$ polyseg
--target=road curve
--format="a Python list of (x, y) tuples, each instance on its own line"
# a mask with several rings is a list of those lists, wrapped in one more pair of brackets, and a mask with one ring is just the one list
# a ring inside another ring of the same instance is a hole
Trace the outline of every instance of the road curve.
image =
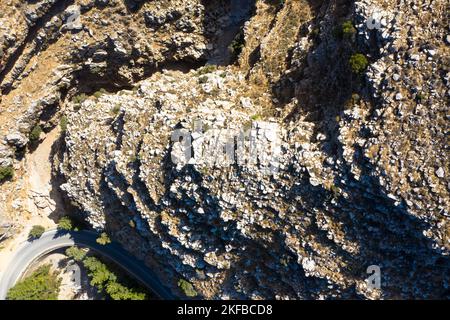
[(0, 300), (5, 300), (8, 290), (19, 280), (26, 270), (29, 265), (38, 258), (58, 249), (75, 245), (83, 247), (87, 247), (112, 260), (125, 269), (128, 273), (162, 299), (166, 299), (170, 300), (175, 299), (170, 290), (163, 285), (152, 271), (141, 261), (130, 254), (117, 243), (112, 243), (105, 245), (101, 245), (96, 242), (98, 234), (88, 231), (68, 232), (56, 230), (52, 230), (45, 233), (38, 239), (24, 243), (19, 249), (10, 263), (4, 272), (0, 272)]

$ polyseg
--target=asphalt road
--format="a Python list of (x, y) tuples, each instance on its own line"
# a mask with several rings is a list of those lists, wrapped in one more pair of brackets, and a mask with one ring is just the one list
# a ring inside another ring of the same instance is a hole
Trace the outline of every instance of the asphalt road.
[(4, 272), (0, 271), (0, 300), (5, 300), (8, 291), (21, 277), (27, 269), (30, 264), (38, 258), (58, 249), (75, 245), (82, 247), (87, 247), (95, 251), (101, 255), (114, 261), (129, 273), (133, 277), (149, 289), (161, 299), (175, 299), (170, 290), (163, 285), (152, 271), (141, 261), (130, 254), (118, 244), (112, 243), (105, 245), (101, 245), (96, 242), (98, 234), (89, 231), (65, 232), (54, 230), (45, 233), (38, 239), (23, 244), (17, 252), (8, 267)]

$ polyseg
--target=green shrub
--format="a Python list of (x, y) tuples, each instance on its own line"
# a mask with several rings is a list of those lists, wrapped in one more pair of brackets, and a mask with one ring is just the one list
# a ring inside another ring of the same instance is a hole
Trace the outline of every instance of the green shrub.
[(344, 38), (349, 39), (353, 37), (356, 33), (356, 30), (351, 21), (348, 20), (341, 24), (341, 33)]
[(9, 179), (13, 178), (14, 174), (14, 170), (12, 166), (7, 166), (5, 167), (0, 167), (0, 181), (8, 180)]
[(60, 286), (61, 280), (55, 273), (50, 271), (50, 265), (44, 265), (39, 268), (28, 277), (18, 283), (8, 291), (7, 298), (9, 300), (57, 300)]
[(109, 237), (106, 232), (103, 232), (96, 240), (96, 241), (98, 244), (105, 245), (111, 243), (111, 239)]
[(73, 230), (73, 226), (72, 219), (68, 216), (64, 216), (58, 221), (58, 225), (57, 228), (63, 230), (69, 230), (67, 231)]
[(202, 77), (201, 75), (198, 79), (198, 82), (201, 84), (207, 83), (208, 79), (208, 77), (204, 75)]
[(32, 130), (29, 136), (30, 141), (35, 141), (39, 140), (39, 138), (42, 132), (42, 129), (40, 125), (36, 125)]
[(99, 90), (94, 93), (93, 96), (97, 99), (101, 97), (102, 95), (106, 93), (106, 90), (102, 88), (102, 89)]
[(76, 104), (80, 104), (87, 99), (87, 95), (84, 93), (80, 93), (82, 94), (77, 95), (72, 98), (72, 102)]
[(245, 45), (245, 37), (243, 31), (241, 30), (236, 36), (231, 43), (229, 47), (229, 49), (232, 55), (233, 59), (237, 59), (241, 53)]
[(191, 283), (183, 279), (181, 279), (178, 281), (178, 285), (179, 287), (184, 293), (187, 297), (193, 297), (197, 296), (197, 293)]
[(362, 54), (361, 53), (357, 53), (357, 54), (352, 55), (349, 60), (349, 64), (351, 69), (353, 73), (358, 74), (362, 73), (367, 67), (368, 65), (368, 61), (366, 57)]
[(78, 262), (79, 262), (83, 261), (86, 256), (86, 251), (83, 250), (75, 246), (73, 246), (66, 249), (65, 254), (69, 257), (73, 259)]
[(198, 75), (202, 75), (207, 74), (213, 72), (217, 69), (216, 65), (206, 65), (204, 66), (197, 71)]
[(68, 119), (65, 115), (61, 117), (60, 121), (59, 125), (60, 124), (61, 131), (64, 132), (67, 130)]
[(40, 238), (45, 231), (45, 228), (42, 226), (38, 225), (34, 225), (30, 231), (29, 234), (29, 238)]
[(111, 109), (112, 114), (116, 115), (120, 112), (121, 108), (119, 105), (115, 105), (117, 106), (114, 106), (112, 110)]

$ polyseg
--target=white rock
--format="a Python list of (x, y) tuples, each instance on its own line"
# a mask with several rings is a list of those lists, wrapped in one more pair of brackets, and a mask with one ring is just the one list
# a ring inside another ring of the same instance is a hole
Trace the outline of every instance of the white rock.
[(265, 137), (271, 142), (273, 142), (277, 140), (277, 131), (275, 130), (265, 130)]
[(309, 180), (309, 181), (312, 186), (316, 186), (320, 185), (320, 181), (313, 177), (312, 176)]
[(436, 176), (440, 178), (444, 178), (445, 174), (444, 169), (441, 167), (439, 167), (435, 172)]
[(195, 140), (199, 139), (202, 135), (201, 133), (197, 132), (193, 132), (191, 135), (193, 140)]
[(305, 271), (307, 271), (311, 272), (315, 270), (316, 266), (315, 261), (309, 258), (304, 258), (302, 261), (302, 265)]
[(249, 98), (243, 97), (240, 100), (240, 102), (242, 106), (242, 107), (247, 108), (251, 108), (253, 106), (251, 100)]

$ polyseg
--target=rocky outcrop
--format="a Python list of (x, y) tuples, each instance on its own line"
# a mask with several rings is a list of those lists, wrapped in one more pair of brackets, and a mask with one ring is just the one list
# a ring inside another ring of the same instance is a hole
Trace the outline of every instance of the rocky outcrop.
[[(42, 0), (29, 4), (19, 4), (14, 8), (9, 9), (18, 20), (15, 28), (11, 24), (14, 19), (6, 15), (0, 20), (0, 39), (4, 41), (1, 47), (0, 77), (2, 94), (0, 98), (5, 110), (15, 116), (1, 119), (0, 136), (4, 137), (4, 149), (10, 145), (21, 149), (27, 145), (30, 132), (38, 123), (47, 129), (54, 127), (55, 123), (47, 124), (48, 118), (57, 113), (65, 105), (61, 97), (69, 99), (80, 92), (92, 93), (101, 88), (107, 88), (112, 91), (131, 87), (135, 82), (148, 76), (162, 67), (186, 70), (194, 66), (200, 66), (207, 60), (209, 52), (214, 49), (215, 34), (219, 25), (207, 22), (207, 19), (218, 19), (228, 14), (229, 6), (218, 1), (213, 1), (205, 8), (200, 1), (172, 1), (163, 7), (173, 18), (167, 20), (159, 31), (149, 27), (146, 18), (150, 12), (162, 12), (161, 4), (149, 2), (139, 11), (132, 8), (131, 2), (124, 3), (118, 0), (105, 1), (65, 1)], [(195, 26), (195, 30), (184, 25)]]
[[(8, 144), (20, 149), (28, 144), (28, 134), (36, 124), (56, 125), (54, 117), (65, 114), (64, 151), (53, 159), (55, 171), (64, 181), (60, 188), (92, 228), (105, 230), (131, 252), (143, 259), (176, 291), (179, 278), (191, 281), (200, 297), (222, 299), (251, 298), (301, 299), (362, 298), (367, 299), (448, 298), (449, 276), (449, 160), (446, 133), (448, 129), (448, 50), (444, 20), (444, 1), (422, 1), (409, 5), (404, 1), (283, 1), (249, 1), (238, 14), (235, 1), (146, 1), (124, 4), (119, 1), (76, 1), (57, 11), (39, 30), (45, 45), (30, 48), (30, 60), (20, 55), (30, 73), (8, 73), (7, 77), (16, 89), (5, 95), (5, 101), (21, 113), (1, 129), (5, 132), (5, 147), (0, 147), (1, 163), (12, 163), (13, 153)], [(53, 50), (62, 56), (52, 64), (53, 73), (37, 93), (17, 95), (40, 70), (28, 67), (37, 51), (43, 55)], [(349, 59), (357, 53), (367, 58), (367, 64), (360, 73), (350, 68)], [(381, 287), (373, 288), (367, 281), (371, 265), (380, 267)], [(30, 28), (47, 15), (36, 9), (27, 19)], [(75, 30), (68, 28), (68, 18), (79, 11)], [(222, 31), (225, 24), (237, 34)]]
[[(248, 96), (239, 73), (224, 71), (214, 71), (204, 74), (202, 70), (185, 74), (170, 72), (159, 74), (141, 83), (136, 91), (123, 91), (116, 95), (104, 95), (97, 100), (89, 99), (73, 108), (66, 138), (67, 151), (60, 167), (68, 182), (62, 186), (73, 202), (83, 209), (87, 220), (96, 228), (109, 230), (126, 244), (131, 233), (141, 239), (138, 246), (128, 246), (136, 254), (158, 262), (168, 279), (189, 278), (205, 296), (219, 298), (264, 298), (377, 297), (365, 284), (367, 265), (380, 264), (388, 279), (397, 279), (385, 282), (386, 291), (378, 292), (378, 296), (394, 297), (398, 283), (402, 283), (403, 296), (413, 296), (417, 286), (423, 295), (433, 296), (439, 283), (431, 283), (427, 277), (418, 277), (416, 273), (428, 266), (443, 264), (439, 272), (446, 270), (446, 249), (430, 249), (431, 240), (423, 237), (421, 223), (373, 178), (363, 174), (356, 176), (348, 166), (345, 153), (341, 159), (327, 155), (322, 149), (329, 137), (314, 133), (314, 125), (306, 121), (294, 121), (278, 131), (276, 119), (259, 120), (249, 115), (256, 111), (256, 102)], [(256, 146), (246, 159), (239, 152), (239, 134), (247, 129)], [(346, 111), (341, 129), (343, 145), (347, 140), (345, 121), (353, 117)], [(276, 170), (267, 170), (261, 158), (268, 158)], [(399, 271), (398, 266), (404, 270), (416, 270), (413, 277)], [(187, 157), (184, 139), (189, 139), (191, 147)], [(280, 139), (279, 147), (270, 143)]]

